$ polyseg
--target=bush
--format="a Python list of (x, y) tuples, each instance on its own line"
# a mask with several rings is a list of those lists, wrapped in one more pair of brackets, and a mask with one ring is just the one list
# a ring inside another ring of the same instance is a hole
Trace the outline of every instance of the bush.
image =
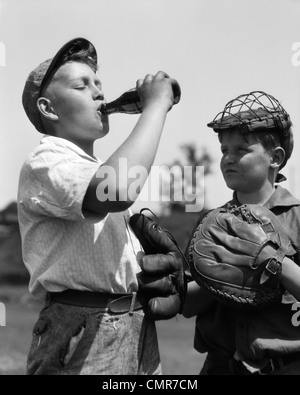
[(11, 228), (10, 234), (0, 239), (0, 283), (23, 284), (27, 284), (29, 280), (29, 274), (23, 262), (22, 255), (22, 251), (20, 231), (18, 226), (16, 226)]

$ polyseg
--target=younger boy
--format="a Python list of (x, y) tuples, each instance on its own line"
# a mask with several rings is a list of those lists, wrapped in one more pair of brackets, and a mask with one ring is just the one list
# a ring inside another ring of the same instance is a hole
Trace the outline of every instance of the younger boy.
[[(21, 171), (19, 183), (18, 204), (24, 262), (30, 273), (30, 293), (47, 301), (33, 330), (33, 340), (28, 359), (28, 374), (52, 375), (91, 374), (120, 375), (157, 374), (161, 372), (155, 325), (144, 313), (142, 304), (137, 296), (138, 286), (136, 275), (140, 270), (137, 259), (140, 245), (128, 226), (129, 214), (128, 209), (139, 195), (127, 196), (132, 181), (128, 176), (120, 177), (119, 160), (127, 160), (128, 171), (135, 165), (142, 166), (149, 172), (155, 157), (166, 117), (174, 102), (172, 86), (176, 83), (164, 71), (137, 81), (137, 88), (144, 110), (128, 138), (104, 164), (94, 156), (94, 142), (107, 134), (109, 130), (108, 117), (101, 114), (100, 108), (105, 101), (101, 82), (97, 74), (97, 54), (93, 45), (86, 39), (77, 38), (64, 45), (54, 57), (38, 66), (28, 77), (23, 94), (23, 106), (28, 117), (37, 130), (44, 135), (39, 146), (30, 154)], [(114, 199), (105, 199), (104, 193), (107, 189)], [(107, 169), (112, 170), (116, 177), (107, 177)], [(145, 183), (146, 176), (142, 175), (141, 184)]]
[(297, 253), (294, 261), (284, 258), (282, 269), (282, 285), (287, 291), (280, 302), (260, 311), (241, 311), (230, 308), (214, 299), (195, 283), (190, 283), (184, 310), (185, 317), (197, 316), (195, 347), (200, 353), (208, 353), (201, 375), (249, 375), (253, 374), (282, 375), (300, 375), (300, 328), (292, 325), (293, 312), (292, 307), (300, 298), (300, 202), (286, 190), (274, 184), (286, 179), (278, 172), (284, 167), (291, 155), (293, 148), (293, 140), (290, 118), (276, 99), (261, 92), (252, 92), (248, 95), (243, 95), (228, 103), (224, 109), (209, 126), (218, 133), (222, 151), (221, 170), (227, 186), (234, 191), (233, 199), (230, 203), (238, 205), (247, 204), (256, 204), (265, 206), (276, 215), (285, 229)]

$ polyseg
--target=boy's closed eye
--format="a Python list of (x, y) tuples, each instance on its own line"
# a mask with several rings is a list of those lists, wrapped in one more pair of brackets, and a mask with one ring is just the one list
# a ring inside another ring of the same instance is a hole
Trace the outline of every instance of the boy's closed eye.
[(85, 85), (77, 85), (79, 86), (75, 86), (74, 89), (81, 90), (85, 89), (87, 86)]
[(94, 84), (97, 88), (101, 90), (102, 89), (102, 85), (99, 79), (97, 79), (94, 81), (91, 80), (87, 78), (80, 78), (80, 79), (73, 81), (74, 86), (73, 84), (74, 89), (82, 90)]

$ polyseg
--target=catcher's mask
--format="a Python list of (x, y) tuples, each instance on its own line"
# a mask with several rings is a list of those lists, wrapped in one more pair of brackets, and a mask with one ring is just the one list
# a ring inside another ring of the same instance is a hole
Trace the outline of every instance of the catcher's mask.
[[(261, 91), (255, 91), (241, 95), (227, 103), (223, 111), (217, 114), (213, 121), (206, 125), (213, 129), (217, 134), (227, 130), (238, 128), (242, 134), (261, 132), (270, 133), (278, 131), (281, 146), (285, 152), (285, 157), (280, 169), (285, 166), (292, 153), (294, 144), (293, 136), (291, 128), (292, 124), (289, 115), (276, 98)], [(278, 175), (276, 182), (285, 181), (285, 176)]]

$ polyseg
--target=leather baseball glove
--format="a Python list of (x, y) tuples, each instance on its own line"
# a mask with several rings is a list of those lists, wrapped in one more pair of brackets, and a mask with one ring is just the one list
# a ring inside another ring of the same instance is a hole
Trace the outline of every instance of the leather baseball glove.
[(189, 247), (189, 264), (191, 272), (195, 281), (206, 289), (219, 301), (233, 307), (254, 309), (263, 308), (277, 301), (281, 300), (284, 290), (281, 285), (282, 262), (285, 256), (292, 257), (296, 252), (293, 247), (283, 228), (274, 213), (264, 207), (256, 205), (243, 205), (239, 207), (229, 205), (209, 212), (199, 225), (194, 234)]
[(139, 296), (146, 301), (149, 316), (155, 320), (164, 320), (172, 318), (179, 313), (181, 313), (187, 290), (186, 279), (184, 269), (184, 264), (185, 258), (173, 236), (167, 231), (162, 229), (154, 220), (142, 214), (143, 209), (140, 214), (133, 215), (130, 219), (130, 226), (139, 240), (146, 254), (143, 258), (140, 263), (142, 271), (138, 274), (139, 292)]

